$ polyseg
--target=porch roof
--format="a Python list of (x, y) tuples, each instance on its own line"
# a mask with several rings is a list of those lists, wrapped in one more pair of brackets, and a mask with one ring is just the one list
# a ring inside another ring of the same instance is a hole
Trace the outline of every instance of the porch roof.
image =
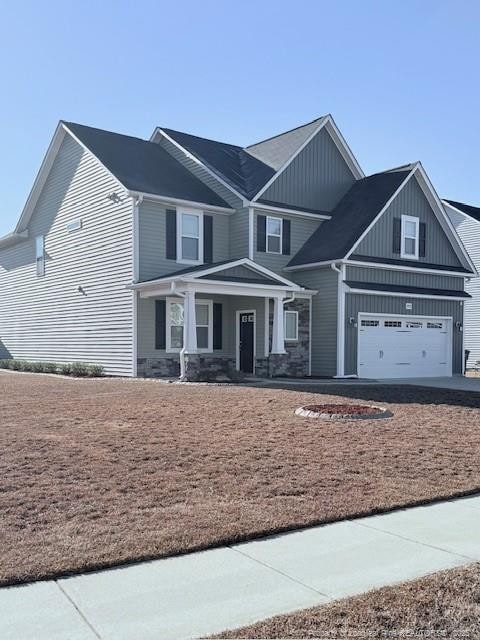
[(146, 296), (160, 295), (177, 290), (189, 290), (215, 292), (232, 295), (255, 295), (261, 297), (279, 296), (297, 292), (306, 295), (310, 295), (317, 292), (305, 288), (290, 280), (246, 258), (218, 262), (213, 264), (190, 266), (155, 279), (132, 284), (129, 288), (140, 291), (141, 295)]

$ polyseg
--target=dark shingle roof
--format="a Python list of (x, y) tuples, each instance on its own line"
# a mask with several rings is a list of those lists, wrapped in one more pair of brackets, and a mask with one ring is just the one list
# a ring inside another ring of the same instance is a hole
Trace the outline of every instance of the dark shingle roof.
[(403, 285), (396, 285), (381, 283), (354, 281), (350, 281), (346, 280), (345, 282), (350, 288), (373, 291), (391, 292), (411, 294), (448, 297), (471, 298), (469, 294), (462, 290), (453, 290), (430, 288), (419, 287)]
[[(222, 261), (213, 263), (206, 263), (199, 265), (191, 266), (178, 270), (147, 280), (142, 280), (142, 283), (154, 281), (161, 279), (165, 279), (178, 276), (193, 274), (197, 272), (217, 267), (225, 266), (227, 269), (232, 262), (232, 259)], [(233, 276), (224, 276), (220, 275), (216, 272), (205, 276), (201, 276), (201, 278), (221, 281), (266, 284), (279, 283), (275, 280), (266, 276), (255, 278)]]
[(312, 207), (304, 207), (265, 199), (260, 198), (256, 201), (259, 205), (262, 204), (275, 207), (287, 209), (294, 211), (311, 213), (315, 213), (321, 215), (326, 215), (331, 216), (331, 212), (310, 208)]
[(480, 208), (469, 205), (455, 201), (451, 200), (444, 200), (454, 207), (468, 215), (478, 221), (480, 221)]
[(215, 141), (166, 128), (161, 128), (165, 133), (193, 155), (227, 183), (245, 197), (249, 199), (253, 198), (275, 173), (274, 169), (251, 155), (240, 146)]
[(331, 213), (332, 219), (322, 223), (292, 259), (287, 266), (296, 266), (344, 258), (355, 242), (373, 221), (409, 174), (409, 170), (398, 170), (375, 174), (357, 181), (351, 188)]
[(159, 145), (137, 138), (69, 122), (63, 123), (100, 161), (127, 189), (150, 194), (187, 200), (223, 207), (230, 207), (224, 200), (192, 174)]
[[(394, 258), (379, 257), (362, 255), (355, 253), (349, 256), (349, 260), (363, 262), (386, 264), (402, 266), (412, 266), (411, 260), (398, 259)], [(453, 267), (450, 265), (444, 265), (433, 263), (429, 263), (421, 261), (415, 261), (415, 266), (416, 268), (446, 271), (453, 271), (461, 273), (472, 273), (471, 269), (467, 269), (461, 265)]]

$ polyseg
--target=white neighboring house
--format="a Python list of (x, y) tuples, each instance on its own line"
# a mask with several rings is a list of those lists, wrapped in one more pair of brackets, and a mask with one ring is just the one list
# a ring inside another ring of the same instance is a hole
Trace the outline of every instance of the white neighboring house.
[[(480, 267), (480, 208), (451, 200), (442, 200), (451, 221), (478, 271)], [(473, 297), (465, 304), (465, 319), (464, 323), (465, 347), (470, 353), (467, 363), (467, 369), (475, 368), (480, 365), (480, 278), (474, 278), (466, 281), (465, 290)]]

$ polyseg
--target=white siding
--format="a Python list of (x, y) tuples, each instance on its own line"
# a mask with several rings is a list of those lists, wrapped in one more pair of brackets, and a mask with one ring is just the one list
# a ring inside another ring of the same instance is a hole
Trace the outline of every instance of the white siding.
[[(465, 348), (471, 352), (467, 363), (467, 368), (471, 368), (477, 361), (480, 361), (480, 278), (476, 277), (465, 283), (465, 289), (473, 298), (465, 303), (464, 332)], [(447, 206), (446, 209), (452, 222), (477, 270), (480, 271), (480, 223), (469, 216), (458, 213)]]
[[(132, 200), (126, 196), (121, 187), (98, 162), (66, 133), (29, 224), (29, 240), (0, 251), (0, 357), (59, 362), (79, 361), (102, 364), (108, 374), (132, 375), (133, 348), (132, 344), (132, 293), (125, 288), (132, 280)], [(44, 277), (36, 277), (34, 242), (37, 235), (45, 235), (46, 264)], [(82, 218), (82, 229), (67, 233), (66, 223)], [(113, 203), (107, 197), (113, 190), (121, 196), (121, 203)], [(77, 291), (80, 285), (85, 293)]]

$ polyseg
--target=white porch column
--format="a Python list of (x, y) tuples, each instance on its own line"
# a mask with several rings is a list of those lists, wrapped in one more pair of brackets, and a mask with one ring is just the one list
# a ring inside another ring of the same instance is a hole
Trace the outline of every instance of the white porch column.
[(184, 353), (196, 353), (197, 349), (196, 322), (195, 295), (195, 291), (185, 291), (184, 308)]
[(277, 296), (274, 299), (273, 321), (272, 342), (271, 354), (286, 354), (284, 342), (284, 330), (283, 297)]

